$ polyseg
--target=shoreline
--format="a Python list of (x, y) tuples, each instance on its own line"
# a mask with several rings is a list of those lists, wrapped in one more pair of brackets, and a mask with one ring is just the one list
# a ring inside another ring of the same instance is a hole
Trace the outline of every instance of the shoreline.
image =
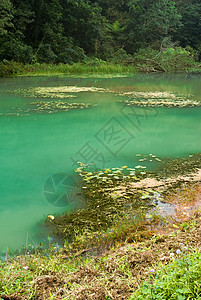
[[(0, 284), (0, 298), (5, 299), (25, 300), (34, 295), (38, 299), (52, 299), (50, 295), (56, 299), (84, 299), (88, 298), (95, 299), (103, 299), (107, 297), (114, 299), (135, 299), (136, 295), (141, 293), (141, 288), (145, 281), (152, 282), (153, 277), (150, 277), (150, 269), (159, 273), (162, 267), (171, 265), (185, 255), (190, 260), (201, 247), (201, 215), (200, 211), (201, 205), (201, 167), (198, 159), (201, 154), (196, 154), (186, 158), (187, 168), (179, 170), (180, 175), (171, 170), (172, 176), (164, 176), (166, 168), (165, 163), (162, 167), (164, 172), (160, 172), (160, 178), (156, 178), (148, 172), (147, 177), (142, 174), (140, 179), (132, 183), (125, 181), (123, 187), (118, 179), (117, 194), (103, 182), (102, 191), (105, 197), (112, 193), (116, 202), (119, 194), (121, 199), (123, 195), (119, 192), (126, 189), (126, 196), (137, 191), (148, 191), (151, 196), (147, 199), (152, 201), (173, 199), (178, 203), (178, 209), (174, 215), (165, 215), (152, 206), (152, 210), (135, 210), (136, 218), (131, 218), (133, 208), (115, 219), (111, 226), (93, 232), (81, 230), (70, 243), (66, 242), (61, 250), (52, 246), (45, 251), (32, 253), (27, 252), (23, 255), (18, 255), (12, 258), (8, 256), (6, 262), (0, 264), (3, 271), (0, 276), (3, 285)], [(166, 187), (166, 192), (161, 200), (161, 185)], [(48, 222), (54, 226), (53, 222), (57, 222), (57, 218), (49, 218)], [(184, 163), (185, 159), (177, 160), (177, 165)], [(123, 175), (126, 170), (126, 165), (120, 169)], [(188, 170), (196, 163), (193, 173)], [(109, 177), (109, 169), (103, 176)], [(18, 286), (12, 284), (17, 280), (19, 282)], [(198, 201), (198, 206), (194, 207), (195, 201)], [(84, 169), (77, 171), (84, 174)], [(176, 164), (176, 161), (172, 161), (172, 166)], [(155, 197), (153, 200), (153, 189), (155, 193)], [(92, 185), (89, 179), (89, 186)], [(160, 187), (160, 192), (156, 190)], [(146, 197), (141, 201), (146, 201)]]
[[(81, 176), (84, 186), (84, 196), (87, 206), (67, 214), (52, 216), (48, 216), (46, 223), (53, 236), (60, 238), (66, 239), (73, 243), (77, 240), (78, 251), (84, 247), (93, 248), (94, 244), (101, 245), (101, 239), (105, 240), (108, 230), (114, 232), (114, 223), (120, 224), (123, 219), (125, 223), (125, 226), (129, 226), (130, 218), (134, 215), (141, 215), (143, 224), (147, 223), (147, 217), (150, 213), (150, 210), (157, 214), (159, 218), (168, 216), (169, 205), (174, 205), (174, 213), (169, 215), (171, 219), (178, 218), (177, 207), (179, 209), (182, 202), (187, 202), (188, 208), (196, 206), (196, 210), (199, 205), (199, 199), (196, 198), (198, 193), (196, 188), (201, 192), (201, 161), (197, 160), (201, 158), (201, 154), (196, 154), (184, 159), (172, 159), (172, 164), (176, 169), (181, 162), (185, 165), (185, 169), (181, 168), (176, 175), (174, 170), (171, 170), (172, 173), (167, 176), (160, 170), (160, 176), (156, 176), (156, 172), (142, 172), (141, 168), (135, 173), (126, 166), (119, 168), (115, 168), (114, 175), (112, 176), (111, 170), (107, 169), (95, 172), (91, 171), (84, 165), (76, 170)], [(191, 195), (192, 199), (188, 201), (186, 200), (185, 191), (189, 189), (196, 190), (195, 195)], [(183, 195), (183, 201), (181, 196), (177, 197), (179, 201), (169, 199), (171, 195), (175, 196), (179, 189)], [(96, 242), (86, 242), (88, 234)], [(157, 210), (161, 208), (162, 203), (163, 211), (161, 215)], [(166, 171), (166, 162), (162, 163), (165, 173)], [(100, 231), (100, 235), (97, 240), (96, 233)], [(123, 232), (122, 236), (125, 241), (126, 237)], [(191, 166), (195, 163), (195, 169)], [(167, 165), (171, 164), (168, 159)], [(180, 216), (181, 220), (185, 216)], [(110, 179), (114, 176), (115, 179)], [(79, 240), (82, 240), (80, 245)]]
[(0, 73), (0, 77), (15, 77), (22, 76), (26, 77), (45, 76), (64, 76), (70, 75), (74, 76), (103, 74), (107, 75), (110, 74), (120, 74), (125, 75), (134, 74), (138, 74), (142, 73), (147, 74), (193, 74), (197, 75), (201, 74), (201, 65), (198, 63), (194, 65), (184, 69), (177, 69), (166, 71), (156, 70), (151, 68), (149, 69), (142, 64), (142, 68), (133, 63), (134, 64), (127, 64), (104, 61), (98, 62), (95, 60), (91, 62), (87, 63), (80, 62), (70, 65), (62, 63), (58, 64), (37, 63), (33, 64), (26, 64), (10, 61), (5, 62), (7, 63), (0, 62), (0, 67), (1, 71)]

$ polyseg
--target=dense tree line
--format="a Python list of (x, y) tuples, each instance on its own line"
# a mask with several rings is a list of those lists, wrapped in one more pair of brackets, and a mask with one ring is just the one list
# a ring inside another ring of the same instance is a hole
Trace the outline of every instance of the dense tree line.
[(12, 60), (27, 63), (36, 62), (71, 63), (83, 60), (88, 56), (93, 56), (103, 59), (110, 59), (116, 55), (127, 56), (132, 55), (142, 49), (148, 47), (153, 49), (162, 51), (175, 46), (187, 47), (196, 53), (198, 60), (201, 55), (201, 5), (200, 0), (129, 0), (90, 0), (0, 0), (0, 60)]

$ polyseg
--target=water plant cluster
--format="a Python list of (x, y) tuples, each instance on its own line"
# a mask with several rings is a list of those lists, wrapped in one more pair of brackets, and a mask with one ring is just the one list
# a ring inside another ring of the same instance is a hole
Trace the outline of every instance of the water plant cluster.
[(53, 100), (48, 101), (46, 100), (40, 100), (32, 102), (29, 104), (25, 105), (20, 108), (15, 108), (11, 110), (8, 112), (0, 113), (0, 116), (16, 116), (21, 117), (30, 115), (32, 113), (54, 113), (67, 111), (77, 109), (86, 109), (90, 107), (95, 106), (95, 104), (93, 105), (85, 103), (71, 103), (65, 102), (58, 100), (59, 101)]
[(124, 96), (125, 96), (129, 98), (129, 100), (123, 100), (122, 102), (129, 106), (151, 107), (177, 107), (181, 108), (184, 107), (188, 107), (201, 106), (201, 102), (196, 100), (190, 99), (193, 97), (190, 95), (178, 95), (173, 93), (167, 92), (126, 92), (119, 95)]
[[(39, 87), (24, 89), (19, 89), (11, 90), (7, 91), (8, 93), (29, 98), (43, 99), (45, 100), (40, 100), (29, 103), (28, 104), (18, 108), (14, 108), (14, 109), (8, 112), (0, 113), (0, 115), (4, 115), (11, 116), (13, 115), (18, 116), (28, 115), (32, 112), (41, 113), (55, 113), (61, 111), (68, 111), (74, 109), (84, 109), (88, 108), (92, 106), (96, 106), (96, 104), (81, 103), (77, 102), (72, 103), (64, 101), (66, 99), (78, 97), (75, 95), (81, 92), (105, 92), (106, 90), (102, 88), (90, 87), (65, 86), (59, 87)], [(63, 99), (63, 101), (60, 100)]]
[[(124, 181), (133, 180), (139, 180), (146, 176), (146, 171), (142, 169), (146, 169), (146, 167), (144, 166), (138, 165), (133, 168), (130, 168), (127, 166), (118, 167), (109, 169), (109, 168), (105, 169), (101, 171), (90, 172), (90, 164), (89, 166), (81, 163), (78, 164), (81, 164), (80, 167), (75, 170), (75, 171), (79, 173), (79, 174), (86, 183), (87, 184), (91, 184), (93, 180), (97, 185), (102, 185), (106, 183), (109, 188), (108, 184), (112, 184), (113, 185), (119, 182), (123, 183)], [(89, 168), (89, 170), (86, 169)]]
[[(72, 238), (75, 233), (80, 232), (84, 233), (85, 231), (96, 232), (100, 230), (109, 228), (126, 213), (130, 220), (135, 217), (139, 209), (145, 213), (151, 208), (158, 204), (158, 200), (164, 200), (164, 194), (167, 202), (167, 195), (169, 190), (177, 189), (183, 179), (180, 179), (180, 175), (190, 174), (197, 171), (201, 166), (201, 155), (197, 154), (191, 155), (185, 159), (166, 160), (162, 161), (157, 156), (152, 154), (146, 155), (137, 154), (141, 161), (156, 161), (160, 165), (153, 171), (147, 171), (146, 166), (138, 165), (132, 168), (125, 166), (100, 170), (95, 169), (94, 165), (87, 165), (79, 162), (79, 166), (76, 170), (81, 179), (80, 186), (84, 194), (83, 208), (71, 213), (67, 213), (61, 216), (56, 216), (52, 222), (54, 233), (65, 237)], [(170, 177), (175, 177), (174, 182)]]
[(84, 92), (103, 92), (106, 90), (102, 88), (92, 87), (87, 87), (67, 86), (60, 86), (58, 87), (38, 87), (25, 89), (21, 89), (9, 90), (7, 92), (18, 96), (22, 96), (30, 98), (41, 98), (58, 99), (62, 99), (76, 97), (75, 93)]
[(32, 107), (32, 108), (28, 110), (29, 112), (46, 113), (55, 113), (61, 111), (68, 111), (74, 109), (85, 109), (90, 107), (91, 106), (90, 104), (82, 103), (68, 103), (60, 101), (42, 101), (38, 100), (38, 101), (31, 103)]
[[(155, 206), (154, 200), (156, 200), (158, 194), (158, 190), (141, 188), (134, 190), (128, 185), (132, 182), (140, 182), (141, 180), (146, 178), (148, 173), (145, 166), (138, 165), (134, 168), (130, 168), (126, 166), (100, 170), (94, 170), (94, 165), (86, 165), (80, 162), (76, 171), (81, 177), (80, 185), (84, 195), (83, 204), (83, 208), (77, 210), (73, 212), (49, 218), (49, 221), (54, 234), (61, 236), (70, 240), (74, 240), (76, 235), (81, 233), (83, 241), (89, 233), (93, 238), (93, 244), (97, 242), (96, 234), (100, 238), (100, 231), (113, 230), (114, 224), (119, 222), (123, 218), (125, 224), (136, 222), (137, 216), (143, 212), (144, 216), (149, 208)], [(129, 232), (127, 225), (125, 231)], [(131, 240), (136, 238), (130, 236)], [(144, 218), (146, 224), (146, 218)]]
[(155, 155), (154, 155), (150, 153), (151, 154), (146, 155), (140, 154), (135, 155), (138, 156), (139, 156), (139, 162), (149, 162), (147, 161), (151, 162), (158, 161), (156, 162), (161, 162), (161, 159)]

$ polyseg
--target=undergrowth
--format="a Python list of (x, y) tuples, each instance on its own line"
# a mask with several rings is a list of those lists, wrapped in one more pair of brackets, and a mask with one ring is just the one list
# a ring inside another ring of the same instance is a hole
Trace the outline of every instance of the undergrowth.
[(0, 76), (23, 75), (23, 76), (52, 75), (67, 74), (65, 75), (76, 74), (117, 74), (136, 73), (136, 71), (141, 72), (165, 72), (163, 73), (175, 72), (200, 73), (201, 71), (199, 63), (195, 61), (195, 54), (191, 48), (183, 48), (181, 47), (169, 48), (164, 51), (155, 50), (150, 47), (140, 50), (132, 55), (128, 55), (120, 49), (110, 60), (106, 61), (93, 57), (94, 58), (87, 57), (81, 61), (70, 64), (60, 63), (56, 64), (52, 63), (45, 63), (35, 62), (28, 64), (19, 63), (14, 61), (9, 61), (5, 60), (0, 63)]
[(188, 247), (182, 247), (182, 250), (177, 249), (177, 257), (173, 257), (171, 262), (167, 265), (161, 264), (155, 268), (149, 269), (149, 281), (144, 282), (142, 286), (134, 293), (130, 299), (131, 300), (137, 299), (141, 300), (148, 299), (159, 299), (163, 300), (168, 299), (177, 299), (181, 300), (190, 299), (200, 299), (201, 293), (201, 254), (200, 249), (195, 248), (195, 250), (191, 252), (186, 254)]

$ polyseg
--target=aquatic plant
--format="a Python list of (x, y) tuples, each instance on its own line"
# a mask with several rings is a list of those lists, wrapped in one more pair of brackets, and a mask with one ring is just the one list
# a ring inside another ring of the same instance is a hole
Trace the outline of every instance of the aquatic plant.
[(123, 92), (125, 93), (120, 93), (120, 96), (127, 97), (131, 100), (126, 100), (120, 101), (126, 104), (128, 106), (150, 107), (188, 107), (201, 106), (201, 102), (196, 100), (192, 99), (192, 95), (186, 95), (176, 94), (168, 92)]
[[(141, 210), (143, 210), (144, 215), (147, 209), (154, 205), (153, 198), (155, 194), (155, 190), (147, 189), (145, 192), (143, 188), (134, 190), (129, 185), (130, 182), (138, 182), (147, 176), (146, 171), (142, 172), (145, 167), (140, 165), (133, 168), (129, 168), (126, 166), (100, 170), (94, 170), (94, 165), (86, 165), (78, 161), (79, 166), (75, 171), (80, 175), (85, 201), (84, 199), (85, 204), (83, 208), (76, 211), (55, 217), (54, 221), (50, 223), (54, 234), (60, 235), (69, 240), (74, 240), (75, 236), (85, 236), (86, 233), (95, 234), (98, 232), (113, 228), (114, 223), (118, 223), (120, 219), (122, 219), (125, 214), (129, 222), (135, 224), (137, 216)], [(125, 231), (129, 232), (129, 228), (125, 228)], [(128, 239), (132, 240), (131, 235)], [(94, 238), (94, 242), (98, 239)]]
[(71, 98), (76, 97), (75, 93), (86, 92), (105, 92), (106, 90), (102, 88), (92, 87), (87, 87), (67, 86), (62, 86), (58, 87), (40, 87), (24, 89), (20, 89), (10, 90), (6, 92), (16, 95), (32, 98), (43, 98), (56, 99), (60, 99)]
[(59, 101), (58, 102), (54, 101), (37, 101), (30, 104), (33, 106), (31, 109), (25, 111), (30, 112), (45, 113), (43, 112), (49, 113), (53, 113), (61, 111), (68, 111), (74, 109), (85, 109), (90, 107), (91, 106), (90, 104), (80, 103), (67, 103)]
[(32, 102), (20, 108), (15, 108), (8, 112), (0, 113), (1, 116), (14, 116), (21, 117), (30, 115), (32, 113), (54, 113), (67, 111), (77, 109), (86, 109), (90, 107), (96, 106), (95, 104), (93, 105), (85, 103), (71, 103), (52, 100), (50, 101), (37, 100), (39, 101)]

